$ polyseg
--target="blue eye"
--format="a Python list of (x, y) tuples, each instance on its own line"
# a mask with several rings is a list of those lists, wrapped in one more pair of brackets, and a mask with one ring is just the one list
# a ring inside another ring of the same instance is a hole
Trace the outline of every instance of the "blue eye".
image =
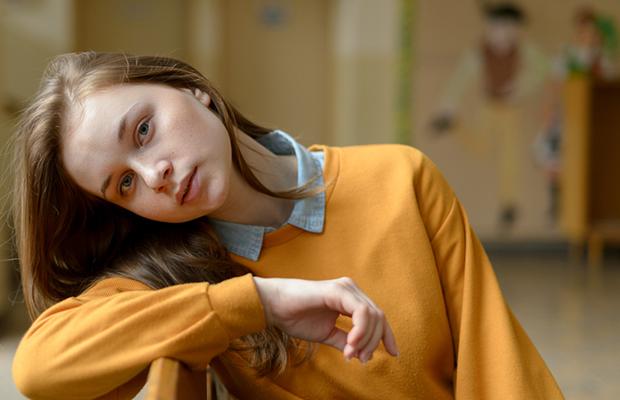
[(121, 195), (125, 194), (126, 190), (127, 190), (132, 187), (131, 186), (134, 178), (133, 174), (128, 174), (124, 176), (123, 176), (120, 183), (119, 188)]
[(141, 123), (138, 127), (137, 134), (138, 132), (138, 140), (141, 144), (143, 143), (143, 139), (149, 134), (150, 130), (150, 123), (147, 121)]

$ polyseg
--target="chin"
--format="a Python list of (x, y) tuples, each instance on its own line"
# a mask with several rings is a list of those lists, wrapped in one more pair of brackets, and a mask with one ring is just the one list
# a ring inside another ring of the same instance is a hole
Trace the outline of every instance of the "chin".
[(156, 216), (158, 217), (152, 218), (148, 218), (159, 222), (168, 223), (181, 223), (190, 221), (196, 218), (193, 217), (187, 216), (171, 216), (167, 217), (167, 216), (162, 217), (161, 215)]

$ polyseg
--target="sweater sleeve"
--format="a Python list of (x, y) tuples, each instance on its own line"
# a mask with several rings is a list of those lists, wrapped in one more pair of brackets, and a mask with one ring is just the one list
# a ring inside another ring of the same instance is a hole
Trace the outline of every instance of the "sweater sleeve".
[(51, 307), (36, 319), (19, 344), (13, 363), (14, 382), (23, 394), (34, 399), (91, 399), (109, 394), (111, 398), (127, 398), (129, 386), (139, 388), (134, 379), (154, 360), (164, 356), (180, 360), (195, 369), (205, 369), (212, 358), (225, 351), (232, 340), (265, 328), (264, 312), (252, 278), (250, 274), (217, 284), (195, 283), (178, 285), (158, 290), (150, 290), (144, 286), (136, 290), (137, 282), (121, 278), (112, 278), (103, 281), (81, 296), (67, 299)]
[(465, 212), (443, 177), (428, 159), (424, 159), (421, 165), (421, 175), (416, 188), (422, 214), (426, 216), (426, 224), (440, 278), (453, 339), (456, 367), (454, 378), (455, 399), (515, 399), (542, 400), (563, 399), (560, 389), (538, 352), (506, 304), (491, 265), (482, 246), (471, 227)]

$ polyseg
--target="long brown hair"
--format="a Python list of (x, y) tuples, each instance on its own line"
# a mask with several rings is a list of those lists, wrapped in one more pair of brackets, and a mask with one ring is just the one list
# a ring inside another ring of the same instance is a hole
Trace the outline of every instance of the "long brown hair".
[[(202, 282), (218, 282), (249, 273), (248, 269), (230, 259), (224, 247), (220, 245), (217, 237), (204, 219), (200, 219), (181, 224), (161, 223), (145, 219), (141, 219), (132, 226), (131, 230), (108, 263), (109, 269), (102, 272), (101, 277), (123, 276), (141, 281), (155, 290), (179, 283)], [(312, 347), (292, 338), (280, 330), (270, 327), (263, 331), (249, 335), (232, 342), (230, 348), (234, 351), (238, 351), (257, 371), (259, 375), (283, 371), (291, 357), (294, 363), (301, 362), (311, 355)]]
[[(211, 96), (210, 108), (221, 120), (229, 134), (234, 165), (248, 183), (258, 191), (275, 197), (297, 199), (317, 192), (306, 185), (283, 192), (273, 192), (259, 181), (243, 158), (234, 134), (235, 127), (256, 139), (272, 131), (248, 120), (223, 98), (215, 88), (202, 74), (186, 63), (171, 58), (110, 53), (85, 52), (57, 56), (47, 67), (39, 90), (32, 102), (22, 113), (15, 138), (15, 161), (14, 218), (24, 297), (30, 316), (35, 319), (44, 309), (65, 298), (78, 295), (94, 282), (106, 276), (119, 274), (141, 281), (154, 288), (181, 283), (206, 280), (214, 283), (246, 271), (230, 259), (222, 246), (213, 235), (207, 234), (203, 226), (196, 226), (192, 223), (180, 224), (175, 228), (176, 235), (161, 235), (166, 239), (145, 241), (139, 248), (127, 247), (128, 241), (144, 236), (151, 230), (166, 232), (173, 229), (170, 225), (146, 220), (116, 206), (88, 194), (78, 187), (68, 175), (61, 162), (61, 137), (69, 109), (90, 93), (112, 85), (128, 83), (158, 83), (181, 89), (199, 89)], [(261, 373), (282, 369), (286, 364), (287, 350), (295, 347), (295, 342), (275, 328), (242, 339), (255, 355), (250, 363)], [(182, 248), (184, 256), (174, 256)], [(183, 271), (183, 265), (194, 265)]]

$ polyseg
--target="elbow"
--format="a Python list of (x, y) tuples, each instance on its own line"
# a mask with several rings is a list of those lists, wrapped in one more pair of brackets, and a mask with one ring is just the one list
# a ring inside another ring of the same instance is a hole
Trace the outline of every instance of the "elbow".
[(15, 368), (15, 365), (13, 368), (13, 380), (15, 385), (20, 393), (27, 398), (32, 399), (42, 398), (42, 395), (44, 392), (37, 383), (37, 379), (32, 379), (32, 374), (24, 374), (24, 369), (20, 370)]
[(33, 399), (44, 399), (54, 397), (50, 395), (53, 391), (50, 380), (54, 375), (51, 371), (47, 371), (45, 360), (41, 360), (41, 358), (37, 357), (36, 350), (30, 349), (28, 345), (24, 344), (22, 340), (13, 359), (12, 370), (12, 374), (14, 383), (17, 388), (25, 397)]

